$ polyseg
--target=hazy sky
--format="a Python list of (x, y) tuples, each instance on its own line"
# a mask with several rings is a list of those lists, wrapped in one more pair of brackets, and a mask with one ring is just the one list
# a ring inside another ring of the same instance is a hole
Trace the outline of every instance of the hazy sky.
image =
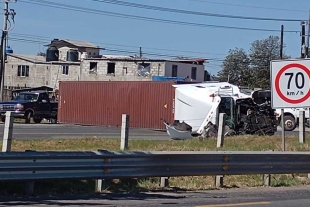
[[(309, 11), (310, 7), (309, 0), (262, 0), (258, 1), (250, 0), (133, 0), (114, 1), (123, 5), (109, 4), (107, 0), (102, 1), (84, 0), (18, 0), (17, 4), (12, 2), (9, 7), (16, 10), (15, 24), (11, 31), (9, 44), (16, 53), (35, 54), (39, 51), (46, 51), (44, 45), (54, 38), (82, 40), (89, 41), (108, 49), (101, 54), (110, 54), (131, 55), (138, 54), (140, 46), (146, 58), (170, 58), (175, 56), (201, 57), (210, 59), (206, 67), (212, 74), (216, 74), (229, 49), (237, 47), (248, 50), (254, 40), (266, 38), (270, 35), (280, 35), (281, 23), (285, 26), (286, 31), (301, 31), (300, 21), (276, 21), (272, 20), (264, 21), (217, 17), (204, 15), (197, 15), (154, 10), (154, 8), (148, 9), (141, 8), (124, 6), (124, 2), (136, 3), (160, 7), (183, 10), (196, 12), (247, 17), (305, 20), (309, 18)], [(286, 53), (297, 58), (300, 54), (300, 44), (301, 40), (299, 32), (285, 33), (284, 39), (286, 46)], [(251, 28), (267, 30), (279, 30), (275, 31), (244, 30), (239, 28)], [(211, 27), (210, 25), (233, 27), (232, 29)], [(137, 15), (140, 20), (125, 15)], [(116, 17), (114, 13), (121, 14), (121, 17)], [(64, 8), (54, 8), (50, 6), (55, 6)], [(80, 11), (74, 11), (67, 9), (69, 8)], [(146, 18), (152, 18), (145, 22)], [(57, 3), (66, 5), (56, 5)]]

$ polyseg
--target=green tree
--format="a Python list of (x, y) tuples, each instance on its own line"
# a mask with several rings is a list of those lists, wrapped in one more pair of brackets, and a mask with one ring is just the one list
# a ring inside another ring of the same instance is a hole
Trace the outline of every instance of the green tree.
[(250, 60), (245, 50), (240, 48), (237, 48), (229, 50), (229, 54), (226, 57), (222, 65), (222, 70), (218, 72), (218, 77), (219, 81), (228, 81), (229, 79), (229, 83), (234, 84), (240, 86), (249, 86), (251, 83), (251, 70), (249, 66), (250, 62)]
[[(268, 38), (261, 40), (257, 40), (252, 43), (249, 51), (250, 61), (250, 66), (253, 72), (253, 83), (255, 87), (258, 87), (268, 89), (270, 88), (270, 61), (275, 60), (279, 60), (280, 58), (280, 38), (277, 36), (269, 36)], [(283, 59), (286, 59), (291, 57), (285, 55), (283, 52)]]

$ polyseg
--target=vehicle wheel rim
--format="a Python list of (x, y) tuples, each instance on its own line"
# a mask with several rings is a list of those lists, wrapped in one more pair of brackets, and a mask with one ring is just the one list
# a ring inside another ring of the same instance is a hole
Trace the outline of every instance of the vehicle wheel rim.
[(291, 120), (287, 120), (285, 123), (285, 124), (288, 128), (292, 128), (293, 126), (293, 122)]

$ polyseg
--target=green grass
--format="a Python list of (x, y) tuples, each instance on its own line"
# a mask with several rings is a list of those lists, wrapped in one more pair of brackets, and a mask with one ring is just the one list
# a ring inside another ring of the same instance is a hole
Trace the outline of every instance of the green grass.
[[(134, 151), (214, 151), (218, 150), (231, 151), (281, 151), (281, 137), (275, 136), (268, 136), (264, 137), (254, 136), (240, 136), (234, 137), (226, 138), (223, 149), (216, 149), (216, 139), (201, 140), (197, 138), (185, 141), (175, 141), (171, 140), (163, 141), (137, 140), (129, 140), (129, 150)], [(39, 151), (85, 151), (102, 150), (119, 151), (120, 140), (116, 139), (104, 139), (93, 137), (94, 138), (76, 139), (44, 140), (24, 141), (14, 140), (12, 144), (12, 151), (36, 150)], [(37, 182), (35, 185), (35, 192), (41, 194), (71, 194), (78, 193), (80, 194), (95, 193), (95, 181), (47, 181), (45, 182)], [(150, 178), (146, 179), (117, 179), (108, 182), (106, 191), (114, 192), (119, 191), (139, 191), (162, 190), (159, 186), (159, 178)], [(181, 190), (204, 190), (215, 189), (214, 180), (214, 176), (189, 176), (187, 177), (175, 177), (169, 179), (170, 188)], [(263, 186), (263, 175), (238, 175), (236, 176), (224, 176), (224, 188), (260, 187)], [(272, 175), (271, 182), (271, 186), (277, 187), (280, 186), (290, 186), (309, 185), (310, 181), (305, 174), (291, 174), (287, 175)], [(305, 144), (300, 144), (297, 137), (286, 137), (286, 151), (310, 151), (309, 146), (310, 140), (308, 137)], [(22, 185), (12, 185), (8, 183), (2, 183), (0, 186), (0, 195), (22, 192)]]
[[(241, 136), (237, 137), (226, 138), (223, 148), (219, 149), (216, 148), (216, 139), (200, 140), (197, 137), (191, 140), (181, 141), (165, 140), (167, 141), (147, 140), (129, 140), (129, 150), (134, 151), (208, 151), (214, 151), (218, 150), (233, 151), (268, 151), (272, 150), (277, 151), (281, 151), (281, 137), (275, 136), (268, 136), (264, 137), (254, 136)], [(12, 144), (12, 150), (15, 151), (31, 150), (48, 151), (54, 150), (59, 151), (68, 151), (99, 150), (97, 149), (119, 151), (120, 141), (119, 139), (104, 139), (93, 137), (94, 138), (74, 139), (68, 139), (38, 140), (24, 141), (14, 140)], [(309, 146), (310, 140), (308, 137), (305, 144), (300, 144), (297, 137), (286, 137), (286, 151), (309, 151), (310, 147)]]

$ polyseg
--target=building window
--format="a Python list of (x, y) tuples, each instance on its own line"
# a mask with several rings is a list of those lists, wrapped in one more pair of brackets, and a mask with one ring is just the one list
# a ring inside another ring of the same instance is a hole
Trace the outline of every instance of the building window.
[(172, 65), (172, 77), (177, 77), (178, 75), (178, 66), (176, 65)]
[(108, 63), (107, 74), (115, 74), (115, 63)]
[(29, 66), (27, 65), (19, 65), (18, 67), (17, 76), (24, 77), (29, 77)]
[(196, 80), (197, 76), (197, 68), (196, 67), (192, 67), (191, 72), (191, 78), (192, 80)]
[(90, 62), (90, 69), (89, 67), (90, 72), (96, 72), (97, 70), (97, 62)]
[(148, 77), (150, 75), (151, 69), (151, 64), (149, 63), (139, 63), (138, 66), (138, 76)]
[(62, 74), (64, 75), (68, 75), (69, 73), (69, 66), (67, 65), (63, 65), (62, 68)]
[(128, 73), (127, 68), (128, 67), (123, 67), (123, 75)]

